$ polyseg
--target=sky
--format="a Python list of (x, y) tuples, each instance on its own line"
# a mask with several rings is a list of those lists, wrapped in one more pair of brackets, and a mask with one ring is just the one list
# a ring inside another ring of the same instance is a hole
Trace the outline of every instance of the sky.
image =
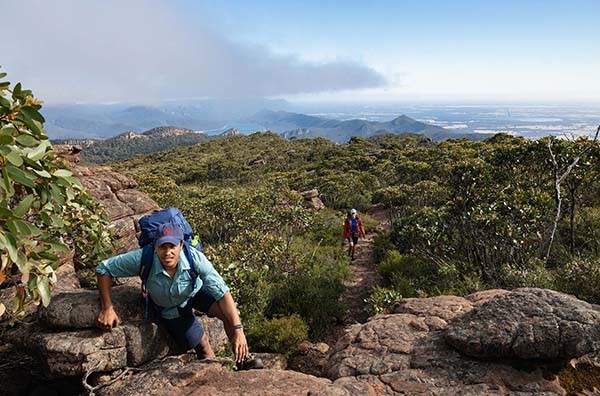
[(577, 103), (600, 102), (600, 26), (595, 19), (600, 13), (600, 0), (550, 0), (490, 1), (482, 0), (311, 1), (100, 0), (0, 0), (4, 37), (0, 63), (11, 81), (20, 81), (47, 102), (109, 102), (120, 101), (149, 102), (168, 99), (216, 97), (267, 97), (310, 102), (486, 102)]

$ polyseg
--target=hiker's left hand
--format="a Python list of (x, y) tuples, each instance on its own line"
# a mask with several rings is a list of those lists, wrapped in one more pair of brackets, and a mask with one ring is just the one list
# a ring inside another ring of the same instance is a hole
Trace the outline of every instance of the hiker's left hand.
[(242, 362), (245, 357), (249, 355), (249, 351), (245, 335), (242, 328), (238, 330), (235, 330), (231, 341), (231, 345), (232, 351), (236, 357), (236, 362)]

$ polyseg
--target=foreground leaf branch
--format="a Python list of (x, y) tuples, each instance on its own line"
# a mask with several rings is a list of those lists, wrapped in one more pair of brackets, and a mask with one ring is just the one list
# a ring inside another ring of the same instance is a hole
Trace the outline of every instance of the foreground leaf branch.
[[(107, 226), (108, 222), (101, 206), (92, 200), (69, 169), (67, 163), (55, 153), (43, 127), (44, 117), (40, 114), (41, 102), (36, 99), (30, 90), (24, 90), (19, 82), (11, 91), (9, 82), (0, 82), (0, 249), (2, 256), (0, 264), (0, 284), (2, 288), (15, 287), (16, 294), (10, 311), (0, 302), (0, 316), (9, 315), (14, 320), (24, 317), (26, 305), (40, 300), (44, 305), (48, 305), (51, 297), (51, 284), (57, 281), (55, 271), (60, 263), (60, 257), (74, 249), (77, 257), (88, 255), (89, 250), (103, 255), (111, 248)], [(6, 77), (6, 73), (0, 73), (0, 78)]]

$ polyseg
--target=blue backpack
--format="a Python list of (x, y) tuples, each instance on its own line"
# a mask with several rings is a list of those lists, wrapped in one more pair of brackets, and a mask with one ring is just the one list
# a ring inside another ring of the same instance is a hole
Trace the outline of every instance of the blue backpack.
[(146, 285), (153, 263), (154, 249), (154, 241), (160, 225), (167, 223), (177, 224), (182, 228), (184, 236), (184, 242), (183, 251), (190, 265), (189, 273), (193, 280), (198, 276), (195, 270), (191, 253), (191, 249), (202, 251), (201, 245), (198, 237), (194, 237), (193, 230), (181, 212), (176, 208), (170, 207), (142, 217), (139, 222), (141, 233), (138, 239), (139, 246), (143, 249), (142, 254), (140, 272), (140, 276), (142, 283), (142, 296), (145, 301), (145, 318), (149, 319), (149, 294), (147, 290)]

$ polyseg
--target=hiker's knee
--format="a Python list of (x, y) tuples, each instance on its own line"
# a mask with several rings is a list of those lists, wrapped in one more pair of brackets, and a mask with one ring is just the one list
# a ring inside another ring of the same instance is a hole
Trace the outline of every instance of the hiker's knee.
[(200, 341), (196, 347), (195, 350), (199, 358), (205, 358), (214, 357), (214, 352), (212, 351), (212, 347), (211, 347), (209, 338), (206, 332), (205, 332), (201, 338)]

